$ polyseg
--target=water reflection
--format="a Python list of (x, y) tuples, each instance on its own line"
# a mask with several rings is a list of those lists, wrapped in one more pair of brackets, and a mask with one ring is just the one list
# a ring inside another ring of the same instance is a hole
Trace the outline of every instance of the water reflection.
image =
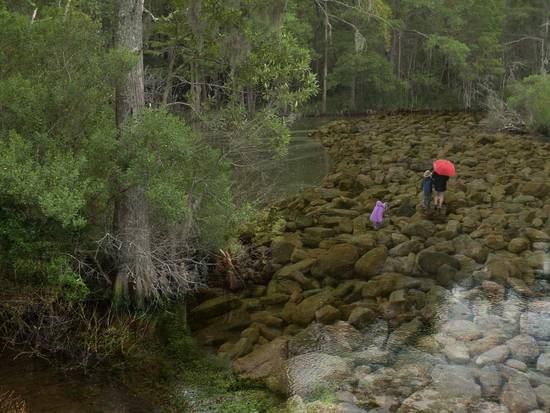
[(288, 147), (288, 155), (281, 158), (273, 158), (267, 153), (265, 159), (255, 164), (253, 170), (246, 170), (238, 175), (236, 181), (244, 184), (240, 192), (245, 201), (263, 203), (295, 194), (304, 188), (318, 185), (331, 168), (331, 161), (320, 141), (307, 136), (316, 128), (329, 121), (328, 119), (304, 119), (294, 124), (291, 133), (291, 140)]
[[(550, 283), (540, 277), (533, 285), (528, 296), (490, 281), (461, 283), (448, 290), (428, 282), (418, 288), (426, 295), (426, 305), (422, 311), (429, 321), (421, 321), (419, 317), (394, 328), (381, 318), (362, 330), (362, 337), (353, 337), (342, 322), (329, 327), (321, 326), (323, 341), (304, 372), (300, 374), (289, 372), (296, 379), (295, 390), (311, 398), (319, 397), (312, 388), (303, 387), (306, 382), (330, 388), (339, 412), (357, 413), (366, 412), (495, 412), (510, 413), (539, 411), (550, 412)], [(336, 361), (338, 357), (352, 361), (346, 378), (344, 365), (339, 366)], [(322, 380), (312, 380), (311, 375), (322, 375)], [(342, 349), (354, 350), (347, 354)], [(407, 305), (400, 308), (406, 312)], [(327, 364), (333, 366), (327, 371)]]

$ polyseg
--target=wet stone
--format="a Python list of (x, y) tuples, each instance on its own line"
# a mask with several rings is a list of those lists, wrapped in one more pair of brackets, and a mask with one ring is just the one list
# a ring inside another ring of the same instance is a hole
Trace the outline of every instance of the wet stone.
[(527, 334), (532, 336), (538, 339), (546, 340), (550, 340), (550, 314), (530, 312), (525, 312), (527, 313), (522, 314), (520, 320), (520, 326), (522, 334)]
[(481, 330), (477, 325), (470, 321), (466, 320), (451, 320), (444, 325), (442, 329), (443, 331), (458, 340), (465, 341), (470, 341), (475, 340), (482, 337), (483, 334)]
[(506, 342), (511, 353), (513, 358), (528, 363), (536, 360), (539, 355), (540, 351), (536, 340), (532, 337), (526, 334), (521, 334), (511, 339)]
[(486, 366), (479, 370), (479, 380), (481, 385), (482, 393), (485, 398), (496, 398), (500, 392), (503, 382), (502, 376), (496, 366)]
[(527, 371), (527, 365), (523, 362), (518, 360), (512, 359), (508, 359), (506, 362), (506, 366), (523, 372)]
[(480, 355), (476, 360), (476, 365), (480, 366), (484, 366), (488, 364), (499, 364), (505, 361), (508, 356), (510, 352), (509, 348), (505, 345), (500, 345)]
[(537, 361), (536, 368), (541, 372), (546, 375), (550, 376), (550, 353), (544, 353), (539, 356), (539, 357)]
[(548, 385), (541, 385), (535, 388), (535, 393), (537, 397), (537, 399), (539, 403), (546, 411), (550, 411), (550, 386)]
[(509, 379), (508, 383), (504, 386), (503, 391), (500, 397), (501, 403), (507, 407), (511, 413), (528, 413), (538, 408), (537, 397), (528, 380), (520, 376), (514, 376)]

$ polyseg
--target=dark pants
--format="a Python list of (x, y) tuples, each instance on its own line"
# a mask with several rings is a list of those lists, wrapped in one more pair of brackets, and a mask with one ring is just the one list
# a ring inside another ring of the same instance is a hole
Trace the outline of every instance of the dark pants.
[(424, 192), (423, 203), (424, 208), (426, 208), (426, 209), (430, 207), (431, 199), (432, 194)]

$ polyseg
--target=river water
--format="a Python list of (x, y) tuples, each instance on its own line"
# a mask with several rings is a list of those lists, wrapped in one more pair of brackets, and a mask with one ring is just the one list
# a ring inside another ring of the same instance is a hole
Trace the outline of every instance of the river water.
[(5, 352), (0, 357), (0, 412), (5, 413), (148, 413), (156, 412), (153, 406), (133, 394), (131, 390), (117, 382), (104, 376), (86, 376), (74, 373), (63, 374), (44, 360), (25, 356), (10, 352)]
[(288, 147), (288, 153), (282, 157), (272, 157), (268, 151), (264, 154), (264, 159), (254, 164), (253, 168), (241, 172), (237, 171), (238, 191), (242, 191), (243, 201), (264, 204), (298, 193), (305, 188), (318, 185), (331, 168), (331, 160), (322, 144), (318, 140), (312, 139), (307, 135), (333, 119), (332, 118), (303, 118), (294, 122), (291, 128), (291, 137)]

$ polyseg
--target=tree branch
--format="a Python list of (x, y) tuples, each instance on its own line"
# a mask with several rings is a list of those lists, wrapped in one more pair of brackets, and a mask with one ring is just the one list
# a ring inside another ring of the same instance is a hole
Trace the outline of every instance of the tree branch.
[(508, 46), (514, 44), (527, 40), (532, 40), (540, 42), (544, 41), (544, 39), (538, 37), (532, 36), (524, 36), (524, 37), (517, 39), (516, 40), (504, 43), (504, 46)]

